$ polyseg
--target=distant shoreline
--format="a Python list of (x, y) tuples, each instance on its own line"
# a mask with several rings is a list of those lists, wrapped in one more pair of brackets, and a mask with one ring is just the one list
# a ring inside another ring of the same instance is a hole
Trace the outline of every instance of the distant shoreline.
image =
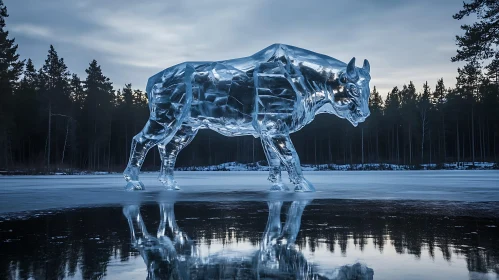
[[(425, 170), (499, 170), (499, 163), (489, 162), (475, 162), (475, 165), (471, 162), (454, 162), (450, 163), (430, 164), (403, 165), (382, 163), (350, 164), (317, 164), (302, 164), (303, 171), (392, 171)], [(73, 169), (63, 168), (48, 171), (41, 169), (28, 169), (0, 170), (0, 176), (25, 175), (95, 175), (120, 174), (122, 171), (97, 171)], [(268, 171), (268, 166), (260, 163), (245, 163), (230, 162), (222, 164), (207, 166), (202, 166), (180, 167), (174, 169), (177, 171)], [(149, 167), (141, 171), (144, 173), (159, 172), (159, 166), (156, 171)]]

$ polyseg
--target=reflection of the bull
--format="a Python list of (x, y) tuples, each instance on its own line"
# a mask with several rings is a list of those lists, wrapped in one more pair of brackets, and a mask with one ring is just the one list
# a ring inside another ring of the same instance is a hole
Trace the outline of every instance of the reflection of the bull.
[(319, 273), (316, 266), (306, 260), (305, 256), (299, 251), (295, 245), (296, 238), (300, 229), (302, 213), (310, 201), (294, 201), (289, 208), (284, 226), (281, 222), (281, 215), (282, 201), (268, 201), (269, 212), (268, 221), (258, 251), (250, 256), (233, 256), (213, 255), (203, 259), (200, 255), (199, 248), (178, 226), (176, 222), (173, 203), (160, 203), (160, 222), (156, 237), (149, 234), (141, 215), (139, 205), (124, 206), (123, 212), (129, 223), (132, 244), (140, 253), (147, 267), (148, 275), (147, 279), (334, 279), (338, 280), (355, 279), (364, 280), (373, 279), (373, 270), (359, 263), (340, 267), (328, 272)]

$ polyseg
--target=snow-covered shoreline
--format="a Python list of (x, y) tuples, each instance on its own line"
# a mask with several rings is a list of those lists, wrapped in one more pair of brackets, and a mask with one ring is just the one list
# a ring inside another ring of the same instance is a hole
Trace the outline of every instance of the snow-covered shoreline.
[[(380, 163), (352, 164), (302, 164), (302, 170), (307, 171), (380, 171), (391, 170), (396, 171), (419, 170), (499, 170), (499, 163), (489, 162), (475, 162), (475, 165), (471, 162), (452, 162), (454, 163), (436, 164), (404, 165)], [(250, 163), (227, 162), (222, 164), (207, 166), (202, 166), (180, 167), (174, 169), (178, 171), (268, 171), (268, 167), (264, 162)], [(121, 174), (121, 172), (99, 171), (91, 171), (71, 169), (61, 169), (63, 168), (52, 171), (39, 170), (31, 169), (7, 170), (0, 170), (0, 176), (5, 175), (96, 175)], [(159, 166), (157, 170), (142, 170), (143, 173), (155, 172), (159, 171)]]
[[(435, 164), (407, 165), (403, 165), (379, 163), (355, 164), (345, 164), (341, 165), (337, 164), (301, 164), (303, 171), (358, 171), (381, 170), (463, 170), (473, 170), (471, 169), (484, 170), (499, 169), (499, 164), (491, 162), (475, 162), (475, 165), (471, 162), (459, 162), (459, 164), (454, 162), (455, 163)], [(246, 163), (229, 162), (221, 164), (209, 166), (189, 167), (182, 167), (176, 168), (176, 170), (187, 171), (268, 171), (268, 166), (258, 163)]]

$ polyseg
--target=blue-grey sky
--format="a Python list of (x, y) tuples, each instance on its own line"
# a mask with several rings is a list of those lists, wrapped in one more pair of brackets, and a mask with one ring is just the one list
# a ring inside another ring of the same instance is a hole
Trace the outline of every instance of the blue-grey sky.
[(366, 57), (371, 63), (371, 88), (374, 84), (384, 96), (392, 88), (413, 81), (419, 91), (427, 80), (433, 89), (437, 79), (443, 77), (447, 87), (454, 86), (459, 63), (451, 63), (450, 59), (456, 52), (455, 35), (462, 34), (459, 25), (467, 21), (456, 21), (452, 17), (462, 6), (462, 0), (421, 0), (415, 1), (393, 0), (355, 0), (349, 1), (327, 0), (285, 0), (214, 0), (210, 1), (166, 0), (4, 0), (10, 15), (6, 23), (11, 36), (16, 38), (22, 58), (32, 58), (38, 69), (46, 57), (49, 45), (53, 44), (60, 56), (64, 58), (70, 70), (85, 79), (85, 70), (92, 59), (97, 59), (104, 72), (114, 83), (115, 88), (120, 88), (131, 82), (134, 88), (145, 89), (147, 78), (163, 69), (186, 60), (220, 60), (250, 55), (273, 43), (283, 43), (308, 49), (331, 56), (347, 63), (355, 55), (359, 68)]

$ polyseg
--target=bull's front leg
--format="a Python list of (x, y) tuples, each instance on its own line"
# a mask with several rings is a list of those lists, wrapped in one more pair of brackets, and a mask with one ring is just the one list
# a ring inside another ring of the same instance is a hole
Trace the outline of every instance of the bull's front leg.
[(278, 156), (281, 161), (286, 168), (289, 176), (290, 181), (295, 185), (295, 191), (300, 192), (314, 192), (315, 189), (311, 183), (303, 177), (303, 174), (301, 169), (300, 162), (298, 155), (291, 141), (289, 134), (285, 133), (273, 133), (271, 134), (265, 134), (261, 136), (263, 145), (268, 149), (274, 151)]
[(272, 184), (271, 191), (287, 191), (290, 189), (282, 182), (281, 171), (281, 161), (278, 154), (262, 141), (262, 143), (268, 163), (269, 167), (269, 175), (268, 179)]

